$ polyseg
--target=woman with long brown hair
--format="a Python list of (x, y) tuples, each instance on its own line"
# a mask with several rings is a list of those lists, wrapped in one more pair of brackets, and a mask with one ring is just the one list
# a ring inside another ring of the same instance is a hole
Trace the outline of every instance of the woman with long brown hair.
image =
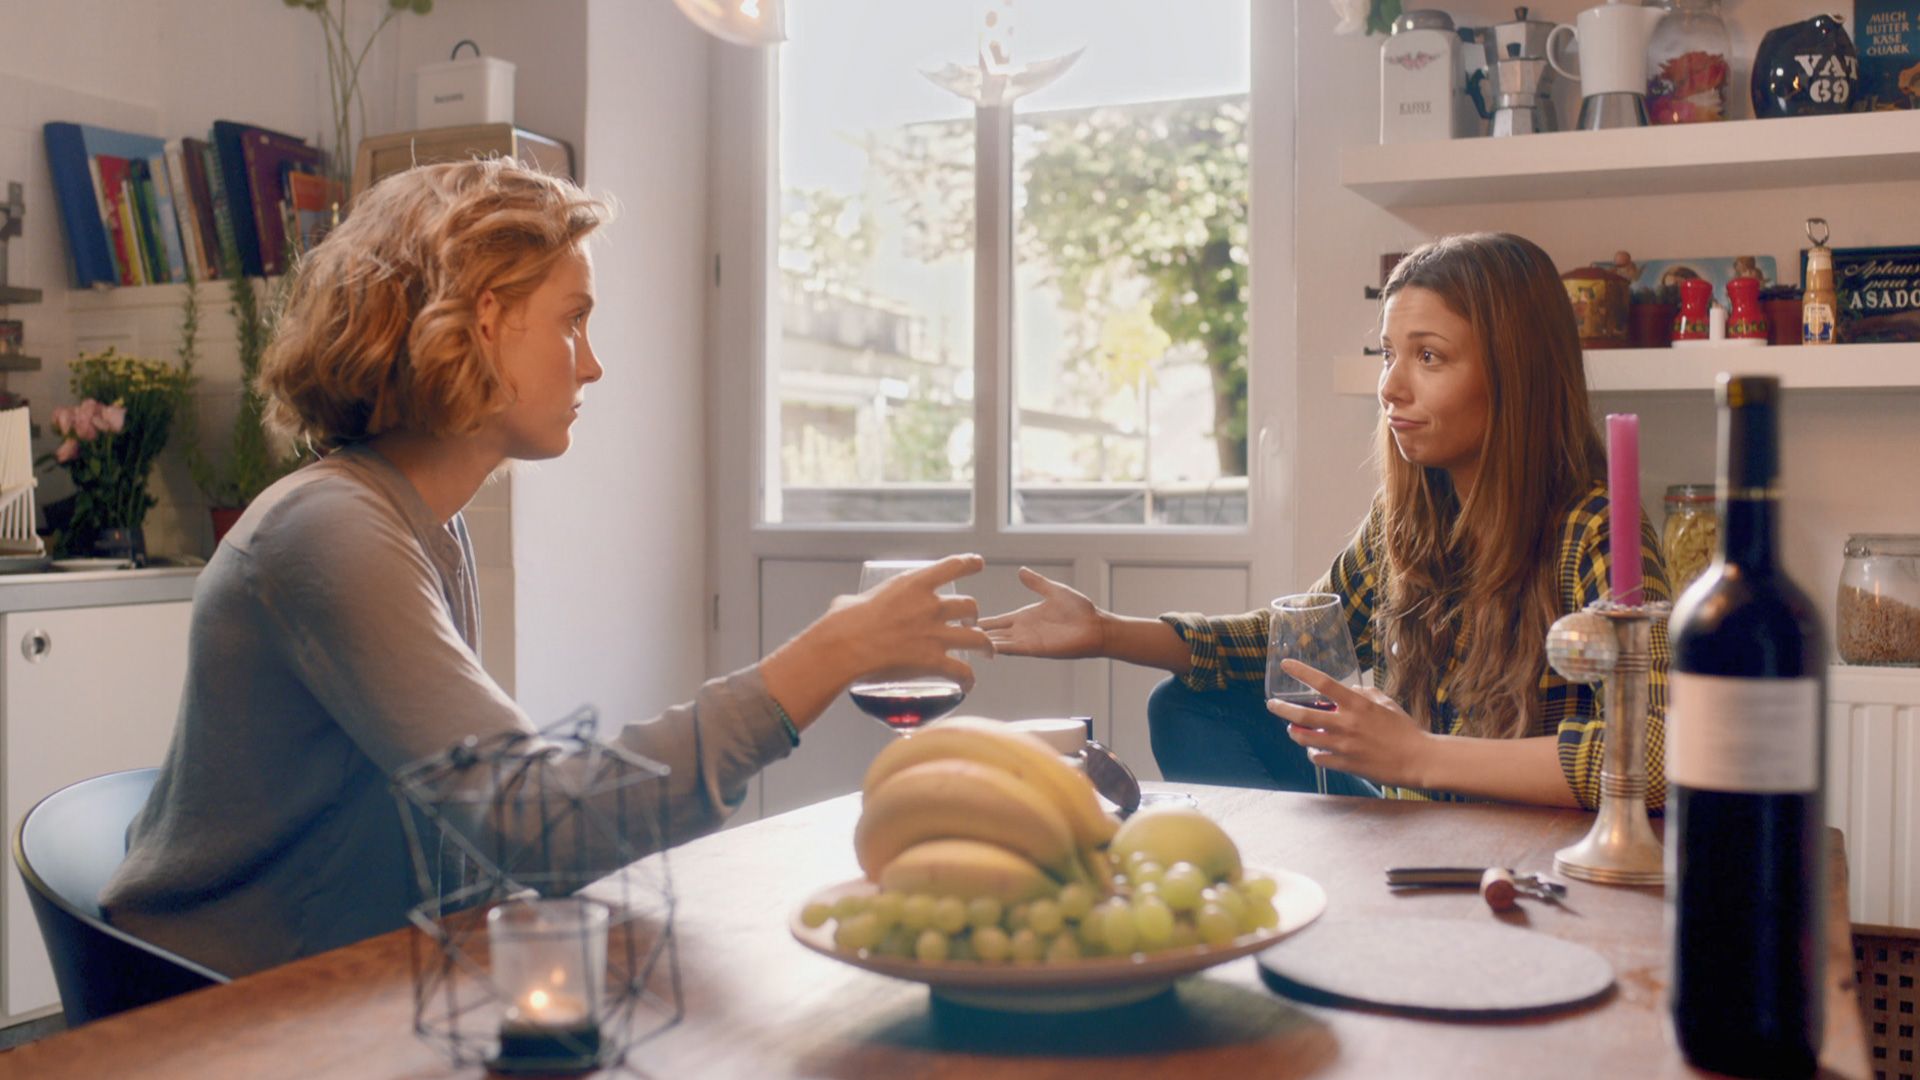
[[(1606, 596), (1612, 555), (1603, 449), (1589, 413), (1582, 357), (1571, 308), (1549, 257), (1517, 235), (1482, 233), (1444, 237), (1409, 254), (1383, 289), (1378, 459), (1382, 486), (1354, 538), (1312, 590), (1339, 596), (1362, 668), (1373, 670), (1372, 688), (1352, 688), (1293, 660), (1287, 669), (1334, 704), (1330, 712), (1261, 697), (1271, 609), (1230, 616), (1170, 614), (1147, 620), (1106, 613), (1071, 588), (1023, 569), (1022, 581), (1042, 598), (1035, 604), (981, 621), (1000, 653), (1057, 657), (1104, 656), (1172, 671), (1148, 702), (1154, 754), (1169, 779), (1313, 791), (1315, 765), (1327, 770), (1327, 791), (1344, 794), (1423, 798), (1476, 797), (1561, 806), (1597, 806), (1603, 720), (1593, 687), (1566, 682), (1545, 663), (1544, 637), (1554, 619)], [(1649, 806), (1663, 805), (1662, 738), (1668, 652), (1664, 624), (1654, 624)], [(1653, 531), (1643, 525), (1638, 545), (1649, 601), (1669, 598)]]

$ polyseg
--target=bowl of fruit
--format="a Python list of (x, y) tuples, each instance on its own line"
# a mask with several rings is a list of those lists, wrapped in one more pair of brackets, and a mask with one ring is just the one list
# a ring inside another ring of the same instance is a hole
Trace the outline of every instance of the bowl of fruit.
[(1310, 923), (1325, 909), (1326, 895), (1317, 883), (1295, 872), (1245, 867), (1230, 836), (1196, 809), (1174, 806), (1151, 809), (1120, 822), (1102, 809), (1090, 782), (1039, 740), (995, 721), (953, 717), (889, 745), (868, 768), (854, 841), (863, 876), (820, 889), (807, 898), (789, 921), (794, 937), (810, 949), (869, 971), (926, 984), (939, 997), (969, 1006), (1018, 1011), (1067, 1011), (1123, 1005), (1162, 993), (1183, 976), (1262, 950)]

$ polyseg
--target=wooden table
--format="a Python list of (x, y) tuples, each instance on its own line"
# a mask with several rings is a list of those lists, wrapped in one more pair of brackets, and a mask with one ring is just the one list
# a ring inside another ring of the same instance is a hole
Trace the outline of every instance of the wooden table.
[[(1616, 968), (1616, 989), (1602, 1003), (1570, 1013), (1523, 1021), (1441, 1022), (1295, 1004), (1263, 988), (1253, 959), (1238, 960), (1181, 983), (1176, 995), (1109, 1012), (1062, 1017), (1000, 1016), (931, 1003), (926, 988), (867, 973), (805, 950), (788, 936), (787, 915), (815, 887), (856, 875), (850, 840), (858, 800), (848, 796), (706, 838), (672, 853), (685, 1018), (635, 1051), (629, 1069), (648, 1077), (1168, 1077), (1691, 1077), (1663, 1026), (1665, 950), (1661, 891), (1572, 884), (1569, 912), (1528, 902), (1523, 923), (1599, 950)], [(398, 1078), (480, 1077), (481, 1069), (453, 1067), (412, 1033), (407, 931), (388, 935), (69, 1032), (0, 1056), (3, 1077)], [(1383, 886), (1382, 869), (1390, 864), (1551, 866), (1552, 852), (1584, 835), (1590, 815), (1532, 808), (1394, 802), (1187, 786), (1239, 842), (1249, 863), (1304, 872), (1327, 888), (1329, 923), (1394, 913), (1483, 921), (1494, 917), (1474, 894), (1391, 895)], [(1829, 891), (1826, 1076), (1869, 1078), (1862, 1023), (1854, 995), (1843, 854), (1836, 833)]]

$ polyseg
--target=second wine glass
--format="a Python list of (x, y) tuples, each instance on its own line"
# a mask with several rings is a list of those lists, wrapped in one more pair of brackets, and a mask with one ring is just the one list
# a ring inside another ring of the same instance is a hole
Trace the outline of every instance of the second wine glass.
[[(1352, 684), (1358, 674), (1358, 663), (1341, 598), (1333, 593), (1305, 593), (1278, 597), (1269, 603), (1270, 620), (1265, 687), (1267, 697), (1314, 709), (1331, 710), (1335, 707), (1322, 693), (1282, 670), (1283, 660), (1295, 659), (1342, 683)], [(1315, 766), (1316, 789), (1323, 795), (1327, 791), (1324, 767)]]
[[(880, 721), (897, 734), (904, 735), (953, 710), (964, 700), (965, 690), (955, 680), (935, 675), (857, 681), (849, 689), (849, 697), (860, 710)], [(862, 566), (859, 591), (865, 593), (895, 576), (930, 565), (927, 560), (867, 560)], [(953, 583), (948, 581), (935, 591), (942, 596), (959, 595)]]

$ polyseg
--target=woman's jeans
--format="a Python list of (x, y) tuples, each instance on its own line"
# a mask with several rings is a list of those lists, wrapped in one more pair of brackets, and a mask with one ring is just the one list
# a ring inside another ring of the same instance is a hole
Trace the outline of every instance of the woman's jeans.
[[(1307, 792), (1318, 791), (1315, 769), (1305, 750), (1286, 734), (1287, 722), (1268, 712), (1259, 684), (1236, 685), (1228, 690), (1202, 692), (1191, 690), (1174, 677), (1161, 682), (1149, 697), (1148, 712), (1152, 750), (1164, 778), (1174, 781)], [(1325, 773), (1327, 794), (1378, 797), (1381, 789), (1364, 779), (1329, 770)]]

